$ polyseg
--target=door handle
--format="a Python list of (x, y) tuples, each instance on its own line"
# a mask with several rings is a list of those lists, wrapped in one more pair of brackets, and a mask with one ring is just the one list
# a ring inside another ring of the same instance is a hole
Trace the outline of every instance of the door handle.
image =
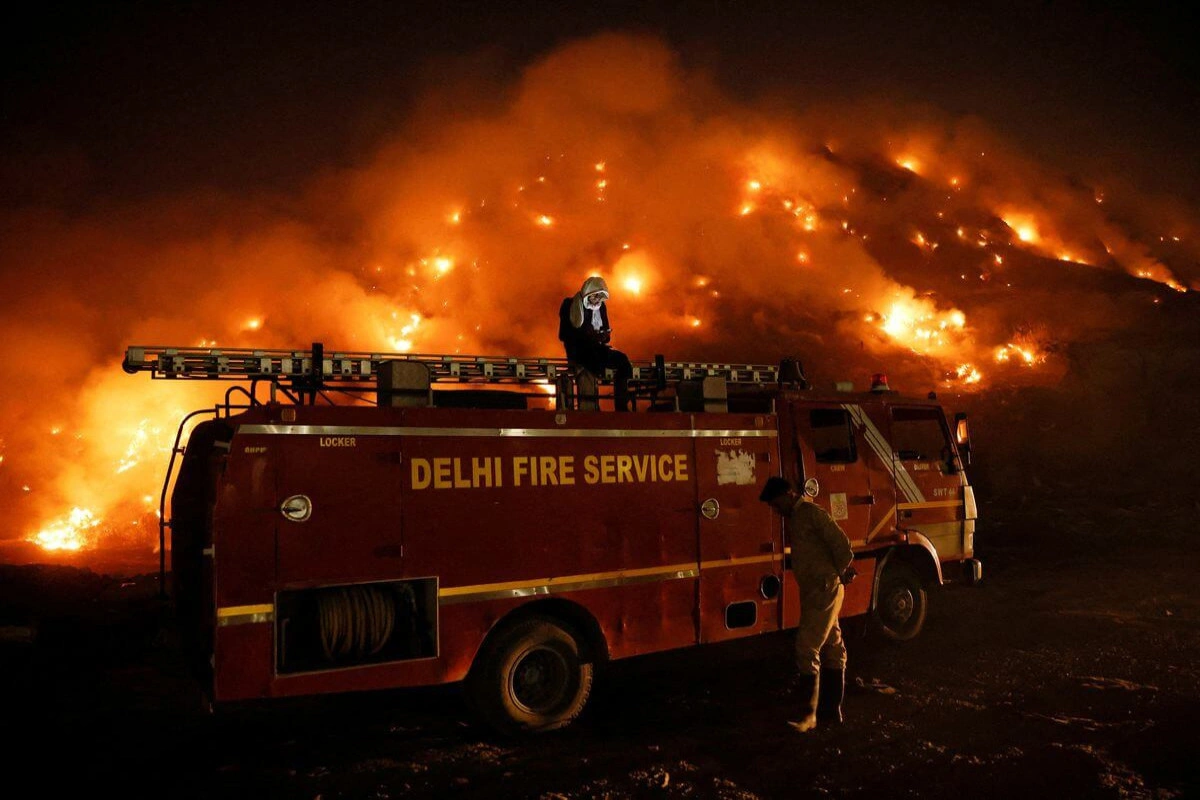
[(700, 512), (706, 519), (713, 520), (719, 516), (720, 508), (718, 501), (714, 498), (708, 498), (700, 505)]
[(868, 494), (866, 495), (856, 496), (849, 498), (849, 503), (861, 505), (874, 505), (875, 501), (875, 498), (873, 494)]
[(311, 516), (312, 510), (312, 504), (310, 499), (304, 495), (294, 495), (284, 500), (280, 507), (280, 511), (283, 516), (290, 521), (297, 522), (302, 522), (307, 520)]

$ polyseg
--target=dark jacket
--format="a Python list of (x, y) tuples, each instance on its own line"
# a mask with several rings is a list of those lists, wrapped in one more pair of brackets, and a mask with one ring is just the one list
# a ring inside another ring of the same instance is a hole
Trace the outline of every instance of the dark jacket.
[(800, 499), (784, 522), (790, 548), (792, 568), (802, 595), (813, 592), (832, 593), (840, 584), (840, 576), (852, 562), (853, 554), (850, 542), (844, 532), (828, 513), (813, 503)]
[(601, 324), (599, 332), (593, 328), (593, 311), (583, 307), (583, 324), (577, 328), (572, 324), (570, 311), (574, 297), (563, 298), (559, 313), (560, 321), (558, 337), (563, 342), (567, 358), (574, 363), (586, 364), (594, 360), (599, 353), (608, 349), (611, 333), (607, 312), (607, 303), (602, 303), (599, 309)]

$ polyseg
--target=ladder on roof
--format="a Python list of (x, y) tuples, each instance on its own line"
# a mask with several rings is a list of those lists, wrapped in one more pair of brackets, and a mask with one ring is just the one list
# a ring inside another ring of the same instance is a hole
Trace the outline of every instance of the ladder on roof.
[[(554, 358), (350, 352), (325, 352), (319, 343), (309, 350), (218, 349), (153, 346), (129, 346), (121, 366), (127, 373), (148, 372), (156, 379), (290, 380), (301, 383), (311, 383), (315, 377), (313, 364), (319, 362), (319, 382), (324, 383), (360, 384), (376, 381), (381, 363), (389, 361), (420, 362), (429, 368), (431, 382), (490, 383), (553, 383), (572, 370), (565, 358)], [(753, 385), (773, 385), (780, 379), (778, 366), (688, 362), (668, 362), (659, 357), (652, 361), (632, 361), (634, 382), (666, 384), (715, 377), (732, 384)], [(612, 370), (605, 376), (597, 376), (604, 380), (612, 380)]]

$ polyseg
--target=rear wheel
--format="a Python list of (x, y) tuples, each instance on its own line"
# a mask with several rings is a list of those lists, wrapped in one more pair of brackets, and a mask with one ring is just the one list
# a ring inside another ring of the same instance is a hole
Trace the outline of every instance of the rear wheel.
[(544, 732), (565, 727), (580, 714), (589, 696), (593, 677), (593, 666), (582, 658), (579, 640), (572, 630), (554, 619), (536, 617), (517, 622), (495, 636), (478, 658), (467, 679), (468, 704), (491, 726), (504, 733)]
[(875, 608), (873, 612), (874, 626), (878, 634), (884, 639), (898, 642), (912, 640), (922, 631), (928, 609), (927, 593), (919, 576), (908, 564), (898, 561), (890, 561), (885, 565), (880, 581)]

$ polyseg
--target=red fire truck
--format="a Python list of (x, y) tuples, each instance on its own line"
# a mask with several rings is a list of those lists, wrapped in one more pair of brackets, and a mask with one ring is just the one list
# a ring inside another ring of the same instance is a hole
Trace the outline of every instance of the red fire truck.
[[(963, 468), (970, 450), (966, 419), (959, 414), (952, 429), (936, 400), (906, 398), (887, 390), (817, 393), (790, 361), (778, 367), (664, 362), (634, 364), (635, 412), (615, 413), (587, 378), (562, 360), (332, 353), (315, 344), (311, 350), (279, 351), (130, 347), (123, 366), (164, 379), (237, 380), (180, 449), (170, 508), (171, 585), (189, 656), (214, 702), (463, 681), (469, 703), (491, 724), (506, 731), (545, 731), (568, 725), (586, 705), (596, 663), (795, 627), (800, 610), (781, 523), (757, 497), (766, 477), (782, 474), (834, 517), (852, 540), (860, 578), (848, 587), (843, 616), (867, 615), (881, 635), (900, 641), (917, 636), (926, 617), (927, 589), (952, 579), (979, 580), (980, 566), (973, 553), (976, 502)], [(177, 460), (174, 454), (163, 490), (164, 503)]]

